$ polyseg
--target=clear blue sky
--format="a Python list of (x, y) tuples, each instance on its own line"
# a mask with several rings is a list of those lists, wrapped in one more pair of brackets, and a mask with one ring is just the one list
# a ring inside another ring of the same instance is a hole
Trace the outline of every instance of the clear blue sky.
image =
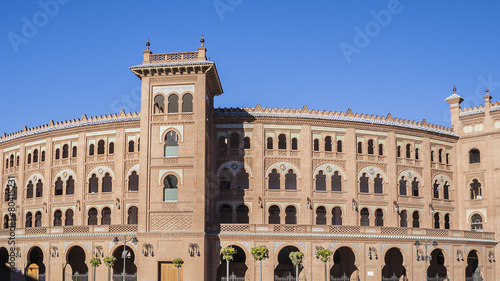
[(31, 127), (57, 121), (119, 112), (120, 108), (130, 111), (139, 111), (139, 104), (136, 99), (140, 82), (127, 67), (141, 63), (146, 38), (150, 38), (153, 53), (196, 51), (201, 34), (205, 36), (208, 55), (217, 65), (225, 94), (216, 98), (216, 107), (252, 107), (259, 103), (264, 107), (300, 108), (305, 104), (311, 109), (346, 111), (350, 107), (354, 112), (381, 115), (389, 113), (396, 117), (449, 125), (447, 98), (455, 83), (467, 106), (483, 103), (482, 96), (487, 85), (495, 102), (500, 91), (500, 40), (499, 1), (437, 1), (433, 0), (349, 1), (334, 0), (310, 1), (212, 0), (204, 1), (178, 0), (152, 1), (91, 1), (59, 0), (57, 7), (52, 4), (57, 0), (41, 0), (41, 3), (53, 3), (44, 9), (37, 1), (3, 1), (1, 11), (0, 39), (2, 90), (0, 133), (20, 130), (25, 126)]

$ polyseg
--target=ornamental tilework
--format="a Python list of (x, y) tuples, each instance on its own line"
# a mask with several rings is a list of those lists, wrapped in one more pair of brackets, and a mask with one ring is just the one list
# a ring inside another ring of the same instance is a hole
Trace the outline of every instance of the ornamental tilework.
[(151, 218), (151, 228), (153, 231), (166, 230), (187, 230), (191, 229), (192, 221), (192, 217), (188, 215), (152, 215)]

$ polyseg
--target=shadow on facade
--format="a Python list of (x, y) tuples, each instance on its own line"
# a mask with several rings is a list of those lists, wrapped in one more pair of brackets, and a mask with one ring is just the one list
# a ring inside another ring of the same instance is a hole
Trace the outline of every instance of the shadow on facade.
[(427, 275), (430, 277), (434, 277), (438, 276), (442, 278), (443, 278), (447, 276), (447, 270), (445, 266), (444, 267), (445, 261), (445, 260), (443, 252), (439, 249), (436, 249), (431, 252), (432, 259), (429, 266), (427, 271)]
[[(243, 249), (238, 246), (231, 245), (231, 247), (235, 248), (237, 253), (233, 257), (233, 261), (230, 262), (229, 269), (230, 275), (233, 275), (237, 277), (245, 277), (247, 272), (248, 268), (246, 264), (246, 255)], [(226, 277), (227, 271), (227, 265), (226, 261), (222, 260), (222, 254), (220, 260), (221, 263), (217, 270), (217, 280), (221, 280), (223, 276)]]
[(396, 280), (400, 280), (402, 276), (406, 276), (406, 270), (404, 266), (403, 265), (403, 256), (399, 249), (395, 248), (390, 248), (386, 253), (385, 258), (384, 256), (385, 264), (385, 265), (382, 270), (382, 277), (389, 278), (393, 277), (397, 277), (398, 279)]
[(335, 251), (333, 258), (334, 264), (331, 268), (330, 275), (335, 278), (339, 278), (345, 276), (349, 278), (358, 276), (358, 270), (355, 264), (355, 256), (352, 250), (348, 247), (341, 247)]
[[(287, 246), (280, 250), (280, 251), (278, 255), (278, 264), (275, 269), (274, 272), (274, 276), (281, 277), (294, 276), (296, 275), (295, 271), (296, 269), (289, 257), (290, 253), (293, 252), (299, 251), (299, 249), (294, 246)], [(299, 276), (302, 269), (303, 268), (299, 268)]]

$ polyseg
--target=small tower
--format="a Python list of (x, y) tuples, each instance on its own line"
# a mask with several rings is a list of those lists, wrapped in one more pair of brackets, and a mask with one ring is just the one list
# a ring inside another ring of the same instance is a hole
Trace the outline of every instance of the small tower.
[(459, 131), (458, 125), (460, 124), (459, 120), (459, 116), (461, 111), (461, 107), (460, 105), (463, 101), (464, 99), (456, 93), (457, 90), (455, 86), (453, 88), (453, 94), (446, 98), (445, 101), (447, 101), (450, 105), (450, 113), (451, 123), (453, 130), (455, 133), (459, 133), (458, 129)]

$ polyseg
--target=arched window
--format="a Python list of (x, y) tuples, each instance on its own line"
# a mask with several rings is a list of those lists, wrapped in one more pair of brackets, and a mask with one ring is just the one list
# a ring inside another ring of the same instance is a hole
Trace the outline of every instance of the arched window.
[(99, 140), (98, 143), (97, 154), (100, 155), (104, 154), (105, 152), (105, 144), (104, 140)]
[(159, 94), (154, 97), (154, 106), (153, 113), (164, 113), (164, 96), (160, 94)]
[(138, 191), (139, 177), (136, 171), (133, 171), (129, 177), (128, 180), (128, 191)]
[(171, 94), (168, 98), (168, 113), (178, 113), (178, 96), (175, 94)]
[(108, 153), (110, 154), (114, 154), (114, 142), (110, 142), (108, 146)]
[(170, 131), (166, 134), (165, 138), (164, 155), (166, 157), (177, 157), (178, 155), (178, 134), (174, 131)]
[(407, 181), (404, 176), (400, 179), (399, 184), (399, 194), (404, 196), (407, 195)]
[(377, 174), (376, 178), (374, 180), (374, 193), (381, 194), (383, 194), (383, 178), (381, 178), (380, 174)]
[(31, 153), (28, 153), (27, 158), (27, 164), (31, 164)]
[(98, 191), (98, 179), (96, 175), (97, 174), (92, 174), (91, 178), (89, 180), (89, 193), (97, 193)]
[(292, 169), (291, 168), (285, 176), (285, 189), (288, 190), (296, 190), (297, 188), (297, 182), (296, 178), (297, 178), (296, 174), (294, 173)]
[(271, 173), (269, 174), (268, 179), (268, 188), (271, 189), (280, 189), (280, 175), (277, 171), (276, 169), (273, 169)]
[(477, 200), (482, 199), (482, 192), (481, 183), (476, 179), (474, 179), (472, 183), (470, 185), (470, 189), (471, 199), (473, 200)]
[(317, 208), (316, 209), (316, 225), (326, 225), (326, 211), (325, 207), (321, 206)]
[(193, 112), (193, 97), (190, 93), (183, 95), (182, 100), (182, 112)]
[(112, 178), (109, 173), (106, 173), (102, 180), (102, 192), (112, 192)]
[(447, 164), (449, 164), (449, 153), (446, 153), (445, 157), (446, 163)]
[(251, 139), (249, 137), (245, 137), (244, 140), (244, 149), (250, 149), (251, 147)]
[(6, 187), (4, 191), (4, 202), (6, 202), (10, 201), (10, 191), (9, 187)]
[(278, 149), (286, 149), (287, 145), (286, 144), (286, 135), (282, 134), (281, 133), (278, 137)]
[(268, 137), (267, 140), (267, 149), (273, 149), (273, 139), (272, 137)]
[(368, 142), (368, 154), (374, 154), (374, 143), (372, 139), (371, 138)]
[(420, 228), (419, 215), (418, 211), (414, 211), (412, 215), (412, 227), (415, 228)]
[(358, 154), (362, 154), (363, 153), (363, 149), (362, 142), (358, 142), (357, 145), (357, 152)]
[(226, 137), (224, 136), (220, 136), (218, 139), (218, 148), (223, 150), (227, 149)]
[(415, 159), (418, 160), (419, 158), (419, 149), (417, 148), (415, 148)]
[(61, 159), (60, 158), (60, 150), (58, 147), (55, 151), (55, 160)]
[(35, 149), (33, 153), (33, 163), (37, 163), (38, 161), (38, 149)]
[(225, 168), (220, 172), (219, 177), (219, 185), (220, 189), (231, 189), (231, 185), (232, 179), (233, 177), (231, 172), (226, 168)]
[(401, 146), (398, 145), (397, 148), (397, 156), (398, 158), (401, 157)]
[(58, 195), (63, 195), (63, 182), (60, 177), (58, 177), (55, 183), (55, 193), (56, 197)]
[(232, 207), (229, 205), (225, 205), (227, 204), (223, 205), (222, 205), (219, 210), (219, 222), (222, 223), (232, 223)]
[(438, 154), (438, 162), (441, 163), (442, 163), (443, 150), (441, 149), (439, 149)]
[(474, 214), (471, 218), (471, 230), (474, 231), (482, 231), (483, 229), (483, 220), (480, 214)]
[(436, 180), (433, 185), (433, 198), (434, 198), (438, 199), (439, 197), (439, 185), (438, 180)]
[(173, 175), (169, 175), (164, 178), (164, 201), (177, 201), (178, 199), (178, 186), (177, 188), (178, 181), (177, 177)]
[(435, 229), (439, 229), (440, 227), (440, 217), (439, 213), (435, 213), (433, 217), (434, 219), (434, 227)]
[(446, 229), (450, 229), (450, 214), (445, 214), (444, 219), (444, 228)]
[(133, 206), (128, 209), (128, 214), (127, 223), (130, 224), (134, 225), (138, 224), (138, 208), (135, 206)]
[(41, 161), (44, 162), (45, 160), (45, 151), (42, 151), (41, 156)]
[(73, 211), (72, 209), (68, 209), (65, 214), (65, 226), (73, 226)]
[(379, 144), (378, 147), (378, 153), (381, 157), (383, 154), (383, 144)]
[(360, 192), (363, 193), (368, 193), (369, 191), (369, 179), (366, 174), (367, 173), (363, 173), (361, 177), (360, 178), (359, 182), (360, 186)]
[(298, 150), (298, 142), (297, 138), (292, 138), (292, 150)]
[(128, 147), (128, 152), (130, 153), (134, 152), (135, 148), (134, 150), (135, 143), (132, 139), (130, 142), (129, 140)]
[(408, 217), (407, 212), (408, 211), (404, 210), (402, 211), (401, 211), (399, 215), (400, 217), (400, 227), (408, 227), (408, 223), (407, 218)]
[(480, 163), (480, 151), (477, 149), (471, 149), (469, 152), (469, 163), (471, 164)]
[(8, 169), (9, 167), (9, 161), (7, 158), (6, 161), (5, 168)]
[(36, 185), (36, 197), (42, 197), (43, 195), (43, 184), (40, 179), (39, 179)]
[(78, 157), (77, 156), (77, 146), (73, 146), (72, 149), (72, 158)]
[(237, 189), (248, 189), (249, 187), (249, 175), (243, 167), (238, 173), (236, 177), (236, 181)]
[(384, 225), (384, 221), (383, 217), (384, 215), (382, 209), (377, 209), (375, 212), (375, 226), (382, 226)]
[(41, 227), (42, 225), (42, 214), (39, 210), (37, 213), (36, 211), (35, 218), (35, 225), (33, 226), (37, 227)]
[(32, 227), (33, 227), (32, 213), (30, 212), (29, 211), (26, 215), (25, 227), (27, 228)]
[(280, 224), (280, 209), (278, 206), (274, 205), (273, 205), (269, 207), (269, 215), (268, 220), (269, 224)]
[(363, 226), (369, 226), (369, 212), (367, 208), (362, 208), (360, 212), (360, 225)]
[(407, 144), (406, 147), (406, 158), (411, 158), (411, 144)]
[(90, 144), (89, 147), (89, 156), (93, 156), (94, 154), (94, 144)]
[(412, 196), (418, 197), (419, 195), (419, 183), (416, 177), (415, 177), (412, 182)]
[(14, 167), (14, 156), (12, 153), (10, 156), (10, 167)]
[(319, 151), (319, 139), (314, 139), (313, 144), (313, 150), (315, 151)]
[(53, 227), (54, 226), (62, 226), (62, 214), (61, 210), (56, 210), (54, 213)]
[(97, 225), (97, 221), (98, 221), (97, 217), (97, 213), (98, 213), (96, 208), (90, 208), (88, 212), (88, 225)]
[(331, 178), (331, 190), (334, 191), (342, 191), (342, 178), (338, 171), (335, 171)]
[(434, 162), (434, 151), (431, 151), (431, 162)]
[(316, 184), (316, 190), (319, 191), (326, 191), (326, 177), (323, 172), (324, 171), (319, 171), (315, 178)]
[(9, 221), (9, 215), (6, 214), (4, 217), (4, 221), (3, 228), (5, 229), (9, 229), (10, 226)]
[(27, 186), (26, 198), (33, 198), (33, 192), (34, 186), (31, 180), (30, 180)]
[(66, 159), (67, 158), (69, 157), (69, 146), (66, 144), (64, 144), (63, 147), (62, 158)]
[(337, 152), (342, 152), (342, 142), (343, 141), (339, 140), (337, 142)]
[(16, 166), (19, 166), (20, 162), (20, 157), (18, 154), (16, 157)]
[(443, 186), (443, 198), (448, 200), (449, 198), (450, 200), (449, 193), (449, 186), (448, 182), (445, 182)]
[(236, 223), (247, 224), (249, 223), (249, 208), (245, 205), (241, 205), (237, 207), (236, 214)]
[(232, 133), (230, 136), (230, 149), (238, 149), (240, 144), (240, 137), (238, 133)]
[(332, 138), (330, 136), (326, 136), (328, 137), (325, 137), (325, 151), (332, 151)]
[(110, 208), (106, 207), (102, 209), (101, 216), (101, 225), (111, 225), (111, 212)]
[(67, 181), (66, 182), (66, 195), (74, 194), (74, 180), (72, 176), (69, 176)]
[(342, 225), (342, 211), (340, 207), (334, 207), (332, 210), (332, 225)]
[(297, 224), (296, 209), (294, 206), (287, 206), (285, 210), (285, 224)]

